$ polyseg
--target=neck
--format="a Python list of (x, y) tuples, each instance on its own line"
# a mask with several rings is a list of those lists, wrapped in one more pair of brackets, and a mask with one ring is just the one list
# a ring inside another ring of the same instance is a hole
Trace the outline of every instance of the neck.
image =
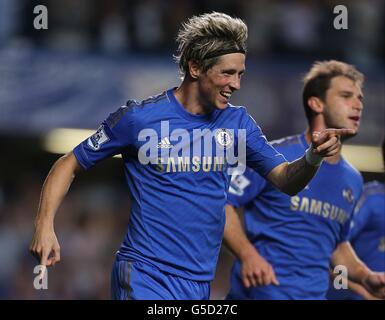
[[(305, 133), (305, 138), (308, 144), (310, 145), (311, 143), (312, 132), (317, 131), (319, 132), (323, 130), (324, 129), (320, 129), (320, 127), (317, 127), (317, 130), (315, 127), (311, 127), (307, 129)], [(324, 158), (324, 160), (331, 164), (335, 164), (340, 160), (341, 156), (341, 148), (336, 155), (329, 157)]]
[(205, 105), (200, 98), (199, 92), (198, 91), (197, 82), (192, 82), (186, 79), (185, 79), (180, 86), (173, 92), (177, 100), (185, 109), (187, 111), (192, 114), (197, 115), (206, 115), (212, 112), (214, 108), (210, 106)]

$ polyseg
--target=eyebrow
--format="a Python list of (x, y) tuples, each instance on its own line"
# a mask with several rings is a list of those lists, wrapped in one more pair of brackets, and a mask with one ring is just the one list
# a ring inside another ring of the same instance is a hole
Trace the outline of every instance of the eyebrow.
[(236, 69), (232, 68), (224, 68), (219, 70), (222, 72), (237, 73), (241, 73), (241, 74), (245, 73), (245, 69), (243, 69), (238, 72)]
[[(346, 90), (342, 90), (341, 89), (340, 94), (343, 94), (354, 95), (353, 91)], [(365, 98), (363, 97), (365, 96), (361, 93), (357, 95), (359, 96), (358, 97), (361, 99)]]

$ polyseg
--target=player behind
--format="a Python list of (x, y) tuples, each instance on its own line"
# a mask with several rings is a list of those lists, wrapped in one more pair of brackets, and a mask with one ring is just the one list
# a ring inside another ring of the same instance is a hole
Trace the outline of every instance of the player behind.
[[(249, 168), (244, 174), (232, 179), (226, 213), (225, 241), (238, 259), (232, 268), (231, 287), (227, 299), (325, 299), (329, 281), (329, 264), (346, 266), (350, 280), (363, 284), (369, 292), (380, 297), (385, 297), (385, 276), (371, 271), (365, 264), (358, 260), (347, 239), (351, 215), (355, 205), (361, 194), (363, 181), (360, 173), (349, 164), (341, 155), (340, 150), (334, 155), (326, 158), (313, 180), (298, 194), (290, 196), (281, 192), (271, 183)], [(362, 99), (363, 75), (352, 66), (345, 63), (331, 60), (315, 63), (304, 78), (303, 101), (309, 127), (305, 133), (283, 138), (273, 143), (274, 147), (290, 161), (301, 155), (311, 142), (312, 133), (330, 128), (349, 128), (358, 131), (363, 108)], [(245, 235), (234, 207), (245, 207)]]
[[(354, 212), (349, 238), (352, 246), (360, 259), (372, 270), (379, 272), (385, 272), (385, 187), (383, 182), (377, 181), (372, 181), (364, 184), (363, 192)], [(349, 281), (349, 290), (335, 290), (334, 287), (331, 287), (328, 294), (328, 299), (377, 299), (372, 295), (362, 285)], [(382, 144), (382, 151), (383, 163), (385, 163), (385, 138)]]

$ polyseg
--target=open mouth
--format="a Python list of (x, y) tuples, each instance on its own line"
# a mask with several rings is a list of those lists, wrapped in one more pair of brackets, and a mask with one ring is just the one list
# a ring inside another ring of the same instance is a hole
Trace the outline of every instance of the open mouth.
[(227, 99), (230, 99), (231, 95), (231, 92), (229, 92), (221, 91), (220, 94)]
[(360, 117), (356, 116), (352, 117), (350, 117), (348, 118), (356, 122), (360, 121)]

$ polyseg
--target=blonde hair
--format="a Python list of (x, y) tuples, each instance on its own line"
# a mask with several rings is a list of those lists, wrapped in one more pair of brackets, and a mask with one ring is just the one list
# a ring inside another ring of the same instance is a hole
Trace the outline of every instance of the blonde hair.
[(245, 23), (240, 18), (233, 18), (223, 13), (214, 12), (198, 16), (194, 16), (184, 23), (178, 33), (176, 40), (178, 47), (177, 52), (174, 56), (175, 61), (179, 64), (180, 71), (183, 77), (188, 71), (188, 62), (192, 60), (199, 64), (203, 71), (207, 71), (211, 67), (218, 61), (220, 55), (237, 52), (246, 53), (247, 27)]

